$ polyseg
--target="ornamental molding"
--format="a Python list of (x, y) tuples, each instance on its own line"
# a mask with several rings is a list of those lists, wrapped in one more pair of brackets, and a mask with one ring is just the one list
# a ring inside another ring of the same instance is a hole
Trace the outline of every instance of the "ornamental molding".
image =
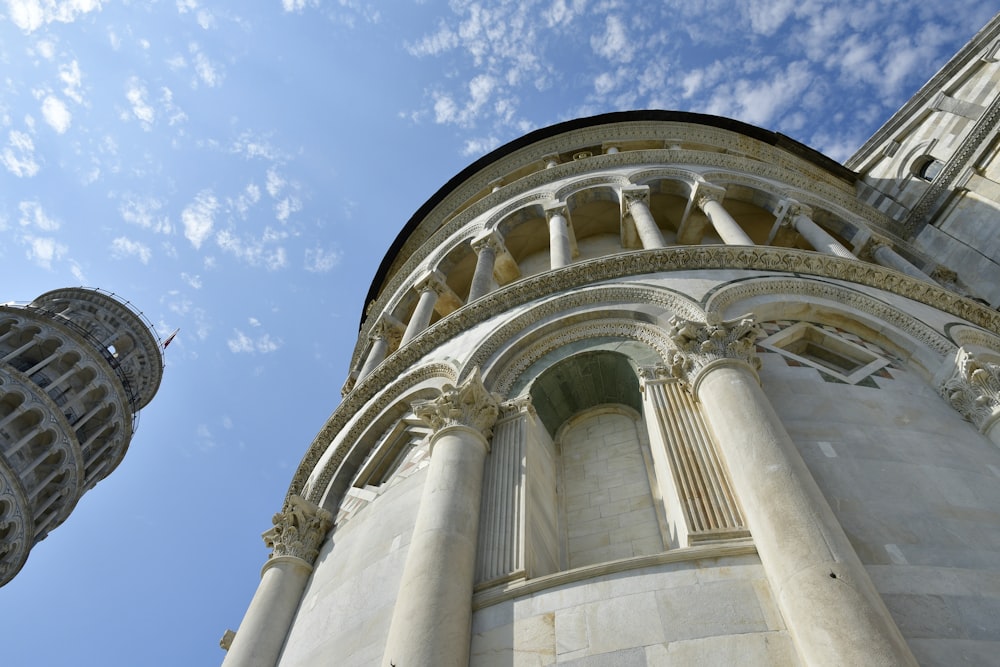
[(314, 503), (293, 494), (288, 498), (282, 511), (275, 514), (272, 519), (273, 527), (263, 533), (262, 537), (267, 547), (272, 549), (269, 559), (285, 556), (301, 559), (310, 565), (314, 563), (322, 543), (333, 522), (332, 514)]
[(763, 330), (752, 315), (726, 321), (721, 320), (716, 314), (708, 313), (704, 322), (672, 317), (667, 328), (667, 335), (675, 346), (666, 359), (666, 365), (673, 376), (686, 381), (695, 390), (704, 370), (722, 361), (734, 361), (744, 364), (756, 374), (762, 365), (755, 349), (755, 342), (763, 336)]
[(898, 308), (868, 294), (837, 284), (803, 278), (767, 277), (727, 285), (712, 294), (706, 303), (706, 310), (720, 315), (730, 309), (733, 305), (756, 297), (774, 295), (798, 295), (831, 300), (846, 307), (872, 316), (897, 328), (941, 355), (952, 354), (956, 346), (943, 335), (931, 327)]
[(504, 365), (502, 371), (493, 384), (496, 391), (502, 395), (508, 395), (516, 382), (529, 367), (547, 354), (568, 344), (582, 340), (602, 338), (628, 339), (643, 343), (656, 352), (661, 359), (666, 359), (671, 351), (670, 343), (660, 326), (622, 318), (620, 319), (605, 319), (590, 321), (557, 330), (541, 338), (519, 353), (515, 358)]
[(957, 346), (962, 347), (977, 346), (991, 351), (1000, 356), (1000, 337), (994, 334), (981, 329), (973, 328), (961, 323), (954, 323), (945, 327), (949, 336)]
[(448, 384), (443, 387), (438, 397), (413, 403), (412, 408), (414, 415), (437, 433), (453, 427), (461, 427), (470, 428), (480, 433), (488, 441), (492, 434), (492, 429), (498, 417), (500, 401), (499, 397), (489, 392), (484, 385), (479, 370), (475, 368), (472, 373), (458, 386)]
[[(423, 365), (407, 372), (404, 367), (401, 373), (393, 364), (393, 377), (384, 371), (384, 363), (360, 382), (343, 400), (314, 439), (299, 465), (293, 478), (286, 500), (286, 505), (293, 494), (300, 494), (308, 500), (319, 503), (348, 453), (359, 444), (364, 433), (370, 429), (376, 417), (392, 404), (399, 401), (402, 395), (410, 389), (430, 379), (440, 378), (453, 383), (458, 380), (458, 374), (453, 366), (447, 363), (435, 363)], [(349, 421), (352, 425), (342, 438), (337, 438)], [(308, 483), (310, 477), (317, 469), (322, 460), (322, 465), (312, 482)], [(381, 378), (382, 382), (368, 382), (373, 375)], [(333, 451), (327, 459), (323, 460), (324, 455), (333, 446)], [(403, 351), (410, 349), (410, 344)], [(416, 360), (407, 365), (413, 365)]]
[[(572, 289), (577, 297), (596, 282), (621, 280), (636, 276), (664, 274), (676, 271), (726, 270), (731, 271), (764, 271), (836, 279), (878, 289), (925, 304), (990, 331), (1000, 334), (1000, 314), (988, 307), (929, 283), (877, 265), (818, 253), (784, 248), (712, 245), (708, 246), (683, 246), (627, 252), (583, 261), (518, 280), (500, 288), (440, 319), (391, 355), (372, 373), (360, 381), (337, 408), (307, 452), (293, 479), (289, 492), (298, 493), (303, 489), (309, 474), (333, 438), (354, 414), (377, 393), (445, 342), (465, 333), (475, 325), (534, 301), (545, 299), (558, 302), (553, 296)], [(678, 304), (685, 300), (675, 293), (672, 297)]]
[(1000, 418), (1000, 364), (987, 361), (960, 347), (956, 354), (954, 372), (940, 387), (939, 392), (963, 417), (975, 425), (982, 433), (986, 433)]

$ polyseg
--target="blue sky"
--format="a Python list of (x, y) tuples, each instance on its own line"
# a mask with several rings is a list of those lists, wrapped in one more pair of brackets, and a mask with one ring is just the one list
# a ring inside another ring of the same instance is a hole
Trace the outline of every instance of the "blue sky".
[(0, 300), (27, 301), (51, 288), (80, 284), (114, 291), (141, 308), (163, 337), (179, 326), (159, 393), (144, 411), (125, 462), (82, 500), (67, 522), (34, 549), (21, 573), (0, 592), (4, 666), (212, 665), (222, 660), (218, 637), (240, 623), (267, 553), (261, 538), (307, 445), (339, 401), (366, 289), (386, 248), (415, 209), (468, 162), (526, 131), (578, 116), (647, 106), (732, 116), (783, 133), (843, 161), (997, 10), (981, 0), (929, 3), (883, 0), (450, 1), (262, 0), (246, 3), (193, 0), (0, 0)]

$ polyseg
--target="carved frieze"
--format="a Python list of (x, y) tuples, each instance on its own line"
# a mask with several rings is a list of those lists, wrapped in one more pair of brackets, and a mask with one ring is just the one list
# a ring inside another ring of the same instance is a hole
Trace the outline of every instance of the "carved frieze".
[(1000, 418), (1000, 364), (986, 361), (977, 357), (964, 348), (960, 348), (956, 354), (954, 371), (950, 378), (941, 385), (940, 392), (952, 406), (984, 433)]
[(319, 548), (331, 526), (333, 517), (330, 512), (297, 495), (290, 495), (283, 511), (275, 514), (272, 519), (273, 527), (262, 534), (265, 544), (273, 550), (269, 557), (284, 556), (292, 556), (303, 560), (310, 564), (314, 562), (318, 554)]

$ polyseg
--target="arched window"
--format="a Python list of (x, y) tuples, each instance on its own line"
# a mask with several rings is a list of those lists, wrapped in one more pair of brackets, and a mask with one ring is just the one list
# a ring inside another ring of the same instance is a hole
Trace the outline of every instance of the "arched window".
[(913, 173), (919, 178), (926, 181), (931, 182), (938, 176), (943, 169), (944, 163), (940, 160), (928, 155), (926, 155), (917, 159), (914, 165)]

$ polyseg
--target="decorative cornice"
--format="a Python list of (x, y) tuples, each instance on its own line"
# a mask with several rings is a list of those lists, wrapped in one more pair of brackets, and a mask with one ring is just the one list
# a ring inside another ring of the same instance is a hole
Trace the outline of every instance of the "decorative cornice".
[(293, 493), (289, 498), (283, 511), (275, 514), (272, 519), (273, 527), (261, 535), (268, 548), (272, 549), (269, 559), (281, 556), (290, 556), (300, 559), (311, 565), (316, 560), (320, 546), (333, 523), (333, 518), (330, 512)]
[(676, 347), (668, 356), (667, 362), (671, 375), (687, 381), (692, 387), (696, 387), (701, 374), (708, 368), (722, 361), (734, 361), (744, 364), (756, 374), (762, 364), (755, 350), (755, 341), (763, 335), (763, 330), (753, 317), (749, 316), (727, 321), (720, 320), (717, 315), (708, 312), (705, 323), (672, 317), (666, 333)]
[[(874, 264), (807, 251), (770, 247), (684, 246), (627, 252), (580, 262), (515, 281), (457, 310), (426, 329), (384, 361), (377, 369), (358, 383), (331, 416), (307, 451), (292, 481), (289, 492), (298, 493), (303, 489), (310, 473), (339, 430), (376, 394), (444, 342), (466, 332), (474, 325), (535, 300), (550, 298), (554, 304), (582, 293), (580, 289), (601, 282), (648, 274), (662, 274), (674, 271), (729, 270), (761, 271), (831, 278), (881, 290), (925, 304), (995, 333), (1000, 333), (1000, 313), (935, 285)], [(573, 294), (562, 294), (573, 289)]]
[(490, 393), (485, 387), (477, 368), (460, 386), (446, 385), (442, 388), (441, 395), (433, 399), (413, 403), (413, 411), (416, 416), (437, 432), (456, 426), (470, 428), (481, 433), (488, 440), (492, 434), (492, 429), (498, 417), (500, 401), (498, 397)]
[(980, 359), (965, 349), (961, 347), (956, 353), (954, 373), (941, 385), (940, 392), (959, 413), (978, 428), (982, 433), (986, 433), (1000, 418), (1000, 365)]

